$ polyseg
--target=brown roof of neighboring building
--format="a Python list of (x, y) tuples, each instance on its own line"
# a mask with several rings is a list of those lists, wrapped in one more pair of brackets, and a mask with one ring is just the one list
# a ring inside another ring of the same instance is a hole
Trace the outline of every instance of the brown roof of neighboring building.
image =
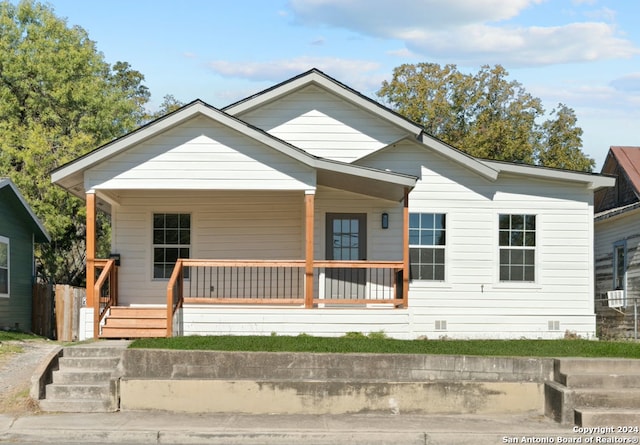
[(632, 185), (637, 195), (640, 195), (640, 147), (636, 146), (613, 146), (609, 148), (611, 153), (614, 156), (619, 165), (624, 171), (629, 181)]

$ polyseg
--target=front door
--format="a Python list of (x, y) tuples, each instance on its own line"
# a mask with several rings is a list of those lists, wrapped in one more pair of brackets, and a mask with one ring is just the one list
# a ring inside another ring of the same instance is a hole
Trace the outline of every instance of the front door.
[[(326, 260), (342, 260), (347, 261), (366, 260), (366, 214), (327, 213), (326, 218)], [(326, 277), (324, 297), (328, 299), (364, 299), (366, 295), (366, 268), (327, 268), (325, 272)]]

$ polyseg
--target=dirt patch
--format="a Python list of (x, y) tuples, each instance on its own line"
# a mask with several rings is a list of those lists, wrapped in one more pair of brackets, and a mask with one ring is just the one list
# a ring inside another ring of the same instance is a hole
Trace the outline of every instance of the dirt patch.
[(29, 398), (29, 391), (33, 374), (40, 364), (58, 345), (54, 342), (43, 340), (15, 340), (0, 342), (0, 413), (16, 414), (37, 412), (37, 403)]

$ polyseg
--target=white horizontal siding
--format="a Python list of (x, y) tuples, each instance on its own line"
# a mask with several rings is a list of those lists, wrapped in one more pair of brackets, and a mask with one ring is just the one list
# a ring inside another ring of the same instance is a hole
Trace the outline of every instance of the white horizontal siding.
[[(513, 335), (517, 332), (548, 336), (547, 320), (559, 320), (561, 325), (580, 326), (580, 331), (594, 333), (592, 236), (593, 232), (591, 193), (586, 188), (562, 182), (504, 175), (493, 183), (442, 156), (404, 140), (392, 148), (373, 155), (358, 162), (381, 170), (386, 168), (419, 176), (419, 181), (409, 198), (410, 212), (443, 213), (447, 215), (446, 278), (444, 283), (415, 281), (411, 283), (409, 301), (416, 318), (448, 320), (450, 335), (488, 336)], [(536, 283), (508, 283), (499, 281), (498, 217), (502, 214), (534, 214), (537, 218)], [(569, 317), (582, 316), (588, 325), (569, 323)], [(531, 325), (518, 328), (522, 323)]]
[(112, 251), (121, 254), (122, 264), (119, 274), (121, 304), (162, 304), (166, 302), (166, 292), (167, 280), (152, 280), (152, 214), (160, 212), (191, 213), (192, 234), (191, 258), (207, 259), (304, 259), (304, 231), (303, 227), (304, 197), (303, 192), (189, 192), (130, 191), (123, 192), (112, 216), (115, 228), (112, 237)]
[[(350, 332), (359, 332), (365, 334), (382, 332), (390, 337), (400, 339), (437, 338), (444, 337), (453, 339), (494, 338), (539, 338), (550, 339), (563, 338), (567, 331), (575, 333), (585, 338), (593, 338), (593, 316), (556, 315), (547, 317), (527, 315), (497, 315), (481, 313), (471, 316), (459, 316), (454, 314), (438, 315), (421, 313), (415, 309), (320, 309), (245, 307), (221, 307), (197, 305), (186, 305), (182, 312), (183, 335), (269, 335), (273, 334), (294, 336), (302, 334), (331, 337), (342, 336)], [(436, 330), (436, 321), (446, 321), (447, 330)], [(559, 321), (559, 330), (549, 330), (549, 321)]]
[(331, 159), (349, 162), (367, 155), (406, 135), (406, 132), (390, 124), (386, 121), (316, 86), (308, 86), (283, 98), (240, 116), (244, 120), (316, 156)]
[(640, 211), (633, 211), (611, 218), (595, 222), (595, 255), (596, 277), (596, 298), (603, 299), (607, 297), (607, 292), (613, 289), (613, 263), (614, 245), (625, 242), (627, 251), (626, 290), (629, 305), (633, 304), (632, 298), (640, 298), (640, 226), (638, 222), (640, 217)]
[(85, 175), (85, 185), (87, 189), (151, 189), (252, 190), (299, 190), (312, 188), (315, 184), (315, 172), (310, 168), (250, 138), (205, 117), (197, 117), (174, 129), (169, 130), (87, 171)]

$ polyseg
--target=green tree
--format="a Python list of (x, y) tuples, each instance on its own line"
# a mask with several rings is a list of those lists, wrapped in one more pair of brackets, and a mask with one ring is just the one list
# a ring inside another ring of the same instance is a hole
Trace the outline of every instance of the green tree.
[(595, 161), (587, 157), (581, 152), (582, 142), (581, 136), (583, 132), (581, 128), (577, 126), (577, 119), (574, 110), (561, 103), (551, 112), (552, 118), (546, 121), (542, 124), (543, 130), (543, 135), (542, 148), (539, 154), (539, 164), (543, 166), (547, 166), (585, 171), (591, 171), (595, 165)]
[(550, 120), (539, 123), (545, 116), (541, 101), (528, 93), (520, 83), (508, 80), (508, 72), (499, 65), (492, 67), (484, 66), (475, 74), (462, 74), (454, 64), (442, 66), (432, 63), (406, 64), (394, 69), (392, 81), (384, 82), (377, 94), (399, 113), (423, 126), (428, 133), (459, 149), (479, 158), (509, 161), (590, 172), (595, 163), (581, 151), (581, 130), (576, 124), (575, 115), (572, 110), (561, 104), (553, 112)]
[(145, 115), (144, 106), (150, 94), (143, 84), (144, 76), (122, 61), (110, 67), (82, 27), (68, 26), (65, 20), (56, 16), (50, 7), (32, 0), (25, 0), (15, 5), (5, 0), (0, 5), (0, 176), (10, 176), (26, 197), (52, 236), (52, 245), (43, 246), (40, 254), (45, 276), (55, 282), (79, 285), (83, 282), (85, 221), (84, 204), (58, 187), (51, 184), (49, 171), (135, 128)]
[(170, 94), (163, 96), (163, 100), (159, 107), (157, 111), (149, 114), (148, 119), (151, 120), (157, 119), (177, 110), (182, 107), (184, 103), (180, 101)]

